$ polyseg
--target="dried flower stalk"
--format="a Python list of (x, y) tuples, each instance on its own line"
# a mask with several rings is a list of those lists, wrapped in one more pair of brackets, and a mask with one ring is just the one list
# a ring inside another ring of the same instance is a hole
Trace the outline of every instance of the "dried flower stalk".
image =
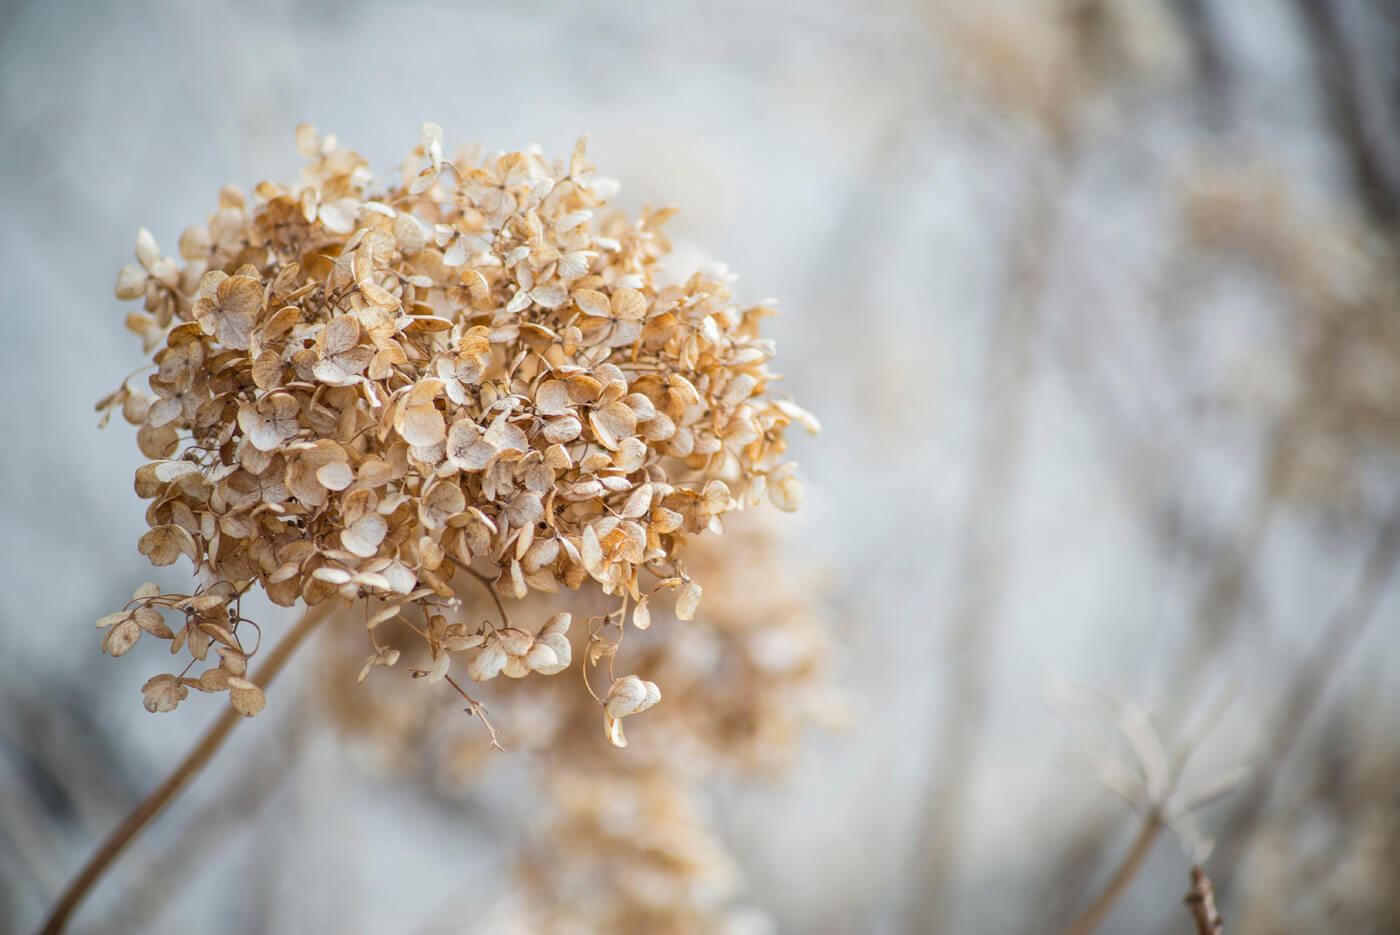
[(1191, 868), (1191, 887), (1183, 901), (1188, 907), (1197, 930), (1198, 935), (1223, 935), (1223, 923), (1216, 909), (1213, 886), (1209, 878), (1198, 864)]
[[(68, 918), (91, 887), (131, 840), (173, 799), (210, 759), (239, 721), (241, 712), (235, 707), (225, 713), (204, 736), (200, 742), (158, 787), (131, 811), (109, 835), (63, 893), (41, 929), (42, 935), (55, 935), (63, 930)], [(277, 676), (299, 646), (324, 618), (326, 606), (309, 611), (274, 649), (250, 684), (259, 689), (264, 688)]]

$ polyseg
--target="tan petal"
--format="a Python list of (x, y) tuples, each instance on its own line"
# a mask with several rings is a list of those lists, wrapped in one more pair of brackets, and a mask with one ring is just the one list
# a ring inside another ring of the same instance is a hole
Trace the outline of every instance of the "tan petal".
[(260, 688), (251, 682), (240, 678), (230, 677), (230, 702), (234, 709), (240, 714), (246, 717), (251, 717), (262, 711), (266, 703), (264, 694)]
[(469, 419), (461, 419), (454, 423), (448, 434), (446, 448), (446, 459), (455, 467), (463, 471), (478, 471), (484, 469), (495, 450), (483, 441), (483, 434), (479, 426)]
[(607, 296), (598, 291), (586, 289), (580, 289), (573, 292), (573, 297), (578, 308), (586, 315), (594, 317), (608, 317), (611, 312), (611, 305)]
[(577, 438), (582, 430), (582, 423), (573, 415), (551, 418), (546, 422), (542, 432), (545, 439), (552, 444), (564, 444)]
[(524, 658), (524, 664), (529, 668), (542, 674), (554, 674), (566, 667), (560, 665), (558, 656), (553, 648), (541, 641), (532, 646)]
[(466, 507), (465, 497), (461, 489), (455, 481), (441, 481), (434, 484), (423, 497), (419, 509), (419, 517), (428, 529), (439, 529), (445, 527), (448, 520), (464, 511)]
[(684, 621), (693, 620), (702, 595), (702, 589), (698, 583), (690, 581), (683, 586), (680, 594), (677, 599), (675, 611), (676, 619)]
[(154, 527), (141, 537), (138, 547), (140, 552), (148, 557), (152, 564), (161, 566), (173, 564), (182, 552), (198, 563), (198, 550), (193, 538), (187, 530), (180, 526), (171, 524)]
[(529, 444), (525, 433), (516, 425), (507, 421), (507, 414), (503, 413), (495, 419), (484, 435), (484, 441), (499, 450), (513, 450), (523, 452), (529, 449)]
[(135, 252), (137, 259), (145, 268), (149, 269), (157, 263), (161, 257), (157, 242), (151, 232), (143, 227), (138, 230)]
[(599, 442), (609, 449), (616, 450), (623, 439), (630, 437), (635, 433), (637, 425), (636, 417), (630, 408), (620, 402), (616, 402), (590, 412), (589, 421)]
[(355, 476), (349, 465), (343, 461), (334, 461), (320, 467), (316, 473), (316, 478), (321, 485), (330, 490), (339, 491), (349, 486), (354, 481)]
[(603, 554), (598, 536), (593, 526), (585, 527), (580, 543), (580, 553), (584, 567), (592, 574), (596, 575), (601, 572), (603, 561)]
[(177, 681), (173, 675), (163, 674), (152, 678), (143, 687), (143, 704), (150, 713), (167, 712), (175, 709), (179, 703), (187, 697), (188, 689)]
[(145, 294), (148, 275), (145, 269), (138, 265), (126, 265), (120, 270), (115, 288), (115, 296), (122, 300), (130, 300), (142, 298)]
[(217, 303), (224, 312), (233, 314), (253, 312), (261, 308), (263, 297), (263, 288), (259, 280), (249, 276), (238, 275), (227, 278), (217, 285)]
[(442, 414), (432, 404), (413, 408), (406, 408), (403, 413), (400, 434), (412, 446), (425, 448), (443, 441), (447, 432)]
[(571, 412), (572, 404), (567, 385), (563, 381), (557, 380), (546, 380), (536, 392), (535, 403), (537, 411), (546, 415), (564, 415)]
[(251, 311), (227, 311), (216, 316), (214, 335), (219, 343), (230, 349), (247, 350), (250, 346), (252, 330), (256, 322), (256, 313)]
[(623, 748), (627, 747), (627, 741), (623, 730), (622, 719), (613, 717), (605, 712), (604, 716), (605, 720), (605, 733), (610, 742), (616, 747)]
[(497, 642), (493, 641), (478, 652), (468, 665), (468, 674), (473, 680), (481, 682), (488, 681), (501, 672), (508, 660), (506, 652)]
[(625, 321), (638, 321), (645, 318), (647, 305), (645, 297), (637, 290), (629, 288), (622, 288), (614, 291), (611, 300), (611, 314), (614, 318)]
[(778, 508), (787, 512), (792, 512), (800, 508), (804, 492), (802, 484), (798, 478), (790, 474), (786, 474), (771, 484), (768, 491), (770, 501)]
[(742, 373), (733, 377), (726, 386), (720, 398), (721, 403), (728, 406), (734, 406), (751, 396), (757, 384), (757, 380), (749, 374)]
[(102, 650), (116, 657), (123, 655), (136, 645), (142, 631), (134, 618), (128, 618), (110, 629), (105, 636), (102, 645)]
[(360, 337), (360, 325), (355, 315), (340, 315), (330, 320), (322, 330), (319, 343), (324, 353), (328, 355), (341, 353), (355, 346)]
[(341, 533), (341, 545), (348, 551), (358, 556), (367, 558), (375, 555), (387, 532), (388, 526), (384, 517), (376, 513), (366, 513), (352, 525)]

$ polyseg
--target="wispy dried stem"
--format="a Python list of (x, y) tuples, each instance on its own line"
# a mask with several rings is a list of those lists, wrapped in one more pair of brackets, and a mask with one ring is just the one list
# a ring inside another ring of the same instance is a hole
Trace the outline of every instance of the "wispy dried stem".
[(1219, 836), (1222, 845), (1216, 869), (1226, 875), (1221, 884), (1226, 885), (1248, 832), (1268, 808), (1280, 768), (1296, 744), (1303, 725), (1320, 700), (1330, 678), (1374, 618), (1376, 610), (1400, 560), (1400, 504), (1394, 506), (1367, 555), (1354, 587), (1322, 632), (1313, 651), (1308, 654), (1308, 661), (1290, 680), (1266, 736), (1266, 744), (1255, 771), (1257, 782), (1240, 800), (1239, 806), (1226, 818)]
[(1126, 891), (1148, 856), (1165, 826), (1159, 813), (1154, 811), (1147, 814), (1131, 847), (1113, 874), (1108, 883), (1093, 902), (1066, 930), (1066, 935), (1086, 935), (1096, 930)]
[(934, 770), (925, 795), (917, 838), (921, 850), (915, 862), (918, 883), (909, 921), (911, 929), (930, 932), (947, 923), (962, 839), (962, 824), (988, 697), (988, 674), (992, 637), (1010, 539), (1008, 531), (1021, 458), (1037, 321), (1048, 274), (1048, 256), (1060, 219), (1060, 175), (1053, 183), (1037, 186), (1007, 271), (1007, 293), (996, 315), (983, 398), (990, 401), (980, 429), (973, 472), (974, 483), (959, 532), (960, 583), (946, 633), (957, 659), (944, 681), (938, 742), (929, 747)]
[(453, 556), (446, 557), (452, 564), (476, 579), (491, 597), (500, 615), (502, 627), (509, 627), (513, 625), (510, 617), (491, 579)]
[[(231, 706), (210, 729), (199, 743), (161, 784), (140, 803), (102, 843), (60, 898), (41, 929), (42, 935), (54, 935), (64, 930), (70, 916), (87, 893), (137, 834), (168, 805), (214, 755), (243, 716)], [(276, 677), (296, 650), (332, 608), (334, 602), (325, 602), (308, 610), (299, 622), (278, 643), (251, 681), (263, 689)]]

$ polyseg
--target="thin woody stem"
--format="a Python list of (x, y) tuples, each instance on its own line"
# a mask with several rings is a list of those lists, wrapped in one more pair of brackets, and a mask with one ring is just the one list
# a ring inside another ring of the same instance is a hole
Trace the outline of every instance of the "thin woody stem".
[(447, 557), (456, 567), (477, 579), (488, 593), (494, 602), (502, 618), (502, 627), (508, 627), (512, 626), (511, 620), (491, 579), (451, 555)]
[[(64, 929), (69, 918), (81, 900), (132, 840), (185, 786), (203, 767), (220, 747), (235, 725), (245, 718), (230, 707), (209, 730), (200, 742), (162, 783), (125, 817), (103, 842), (64, 892), (41, 929), (41, 935), (55, 935)], [(327, 601), (309, 610), (272, 650), (252, 679), (260, 688), (265, 688), (283, 668), (294, 652), (327, 614), (333, 602)]]
[(1099, 926), (1127, 889), (1145, 861), (1164, 826), (1160, 814), (1154, 810), (1144, 817), (1143, 824), (1132, 846), (1115, 871), (1111, 879), (1091, 905), (1066, 930), (1066, 935), (1088, 935)]
[(1184, 901), (1188, 907), (1197, 931), (1197, 935), (1223, 935), (1223, 924), (1216, 909), (1212, 883), (1200, 866), (1192, 866), (1191, 871), (1191, 887)]
[(505, 752), (498, 740), (498, 733), (487, 717), (487, 712), (484, 706), (473, 698), (450, 676), (444, 676), (449, 685), (454, 689), (467, 701), (470, 706), (468, 710), (470, 714), (480, 720), (490, 733), (492, 747), (498, 751)]

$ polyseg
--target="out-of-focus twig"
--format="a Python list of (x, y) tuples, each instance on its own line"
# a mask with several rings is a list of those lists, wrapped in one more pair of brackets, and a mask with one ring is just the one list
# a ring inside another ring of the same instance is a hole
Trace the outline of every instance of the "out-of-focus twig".
[(916, 838), (916, 880), (909, 931), (933, 932), (950, 922), (948, 906), (956, 886), (955, 871), (962, 849), (970, 779), (976, 767), (976, 753), (987, 706), (987, 680), (993, 642), (991, 632), (1001, 593), (1002, 572), (1009, 553), (1008, 528), (1021, 453), (1037, 311), (1044, 290), (1050, 247), (1058, 222), (1061, 193), (1057, 185), (1038, 185), (1013, 252), (1006, 297), (999, 308), (988, 356), (983, 397), (989, 406), (981, 424), (972, 473), (973, 479), (956, 551), (960, 567), (955, 579), (961, 583), (946, 632), (957, 661), (945, 670), (938, 742), (930, 748), (934, 771), (924, 796)]
[(1266, 747), (1257, 762), (1253, 781), (1240, 797), (1236, 808), (1227, 816), (1219, 832), (1217, 874), (1222, 886), (1227, 886), (1251, 830), (1269, 806), (1280, 769), (1302, 732), (1301, 728), (1321, 698), (1329, 680), (1371, 621), (1400, 559), (1400, 503), (1396, 503), (1369, 551), (1355, 586), (1324, 629), (1306, 664), (1299, 668), (1283, 690), (1283, 700), (1266, 733)]
[(1066, 930), (1066, 935), (1087, 935), (1096, 930), (1121, 897), (1136, 876), (1164, 827), (1160, 813), (1154, 810), (1145, 816), (1134, 842), (1108, 883), (1091, 905)]
[(1334, 0), (1296, 0), (1305, 25), (1304, 36), (1312, 44), (1319, 78), (1328, 103), (1327, 112), (1334, 125), (1351, 167), (1361, 201), (1375, 221), (1392, 229), (1400, 219), (1400, 133), (1374, 69), (1372, 59), (1365, 51), (1363, 37), (1370, 25), (1357, 21), (1366, 5), (1358, 3), (1339, 3)]
[[(277, 735), (270, 739), (268, 754), (250, 759), (226, 785), (227, 793), (218, 796), (197, 815), (184, 822), (178, 837), (159, 854), (144, 856), (127, 895), (106, 922), (112, 931), (150, 931), (180, 890), (169, 885), (170, 880), (178, 877), (187, 883), (197, 878), (202, 865), (218, 854), (217, 842), (227, 840), (238, 827), (258, 818), (271, 801), (277, 788), (298, 765), (298, 756), (307, 746), (310, 727), (305, 705), (298, 705), (286, 720), (277, 726)], [(264, 926), (249, 925), (250, 930), (267, 930)]]
[(1231, 101), (1231, 82), (1225, 54), (1222, 48), (1221, 39), (1205, 0), (1174, 0), (1171, 4), (1192, 47), (1199, 84), (1199, 98), (1207, 122), (1214, 126), (1223, 126), (1228, 121)]
[[(103, 842), (60, 897), (43, 926), (42, 935), (56, 935), (64, 930), (71, 914), (88, 891), (139, 832), (158, 815), (211, 758), (243, 716), (231, 707), (210, 729), (201, 741), (163, 782), (128, 814)], [(308, 609), (302, 618), (273, 649), (251, 681), (263, 688), (279, 673), (296, 649), (327, 614), (333, 602), (327, 600), (322, 605)]]
[[(1173, 830), (1201, 861), (1211, 846), (1196, 828), (1192, 816), (1197, 810), (1238, 788), (1247, 773), (1241, 768), (1229, 769), (1187, 791), (1179, 788), (1188, 763), (1223, 716), (1235, 693), (1228, 688), (1180, 738), (1175, 754), (1171, 756), (1146, 711), (1131, 703), (1108, 699), (1115, 725), (1132, 750), (1136, 763), (1132, 768), (1096, 752), (1087, 742), (1083, 751), (1091, 768), (1103, 784), (1123, 797), (1141, 816), (1138, 835), (1102, 890), (1066, 929), (1067, 935), (1087, 935), (1099, 926), (1127, 890), (1163, 830)], [(1083, 704), (1083, 698), (1065, 686), (1058, 701), (1062, 716), (1074, 728), (1072, 709)]]
[(1184, 900), (1189, 909), (1196, 927), (1197, 935), (1223, 935), (1223, 924), (1215, 906), (1213, 887), (1209, 878), (1198, 864), (1191, 868), (1191, 886)]

